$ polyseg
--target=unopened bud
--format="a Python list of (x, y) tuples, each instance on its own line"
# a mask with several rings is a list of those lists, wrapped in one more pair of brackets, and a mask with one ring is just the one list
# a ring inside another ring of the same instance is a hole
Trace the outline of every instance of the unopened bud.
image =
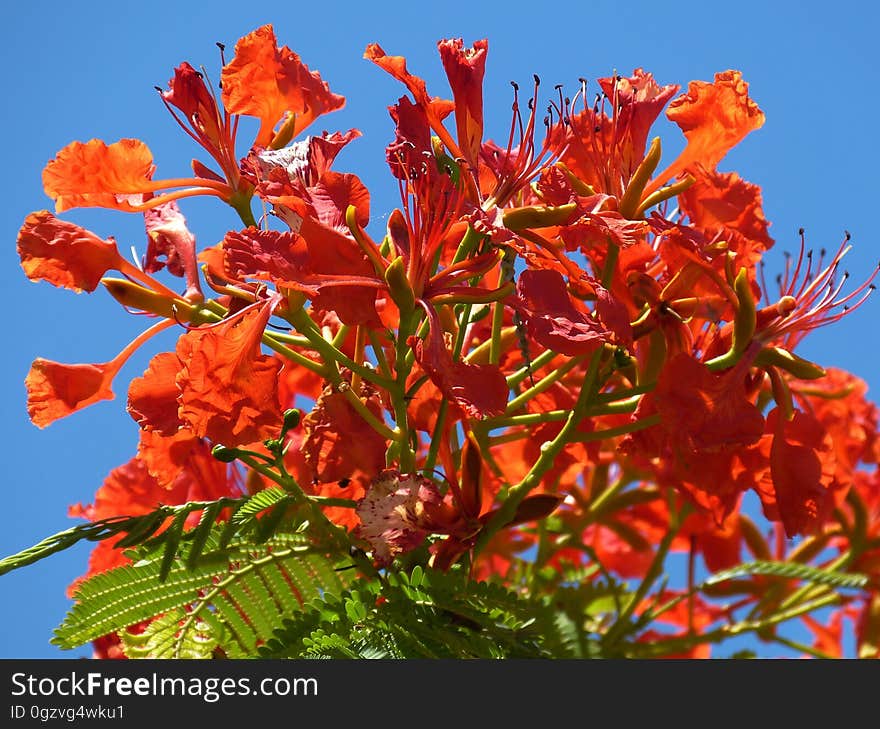
[(282, 433), (285, 434), (290, 430), (294, 429), (299, 425), (301, 417), (301, 413), (297, 408), (286, 409), (283, 414), (282, 429)]
[(384, 276), (392, 299), (403, 317), (409, 314), (415, 310), (415, 295), (406, 274), (405, 264), (402, 256), (398, 256), (387, 268)]
[(219, 461), (226, 463), (229, 463), (233, 461), (238, 457), (239, 453), (237, 449), (228, 447), (218, 444), (213, 447), (211, 452), (213, 457)]
[(800, 379), (817, 379), (825, 376), (826, 372), (821, 366), (800, 357), (780, 347), (764, 347), (755, 359), (755, 365), (761, 367), (777, 367), (786, 371)]
[(734, 287), (738, 302), (738, 306), (734, 325), (732, 345), (733, 350), (736, 354), (740, 354), (746, 349), (754, 334), (756, 326), (756, 306), (746, 268), (741, 268), (735, 280)]
[(503, 212), (503, 225), (510, 230), (515, 231), (531, 228), (541, 228), (565, 224), (569, 222), (577, 207), (575, 203), (571, 203), (555, 207), (541, 206), (527, 206), (509, 209)]
[(100, 280), (112, 297), (126, 308), (147, 312), (180, 322), (198, 324), (205, 320), (198, 307), (180, 298), (173, 298), (159, 293), (128, 280), (109, 277), (105, 277)]

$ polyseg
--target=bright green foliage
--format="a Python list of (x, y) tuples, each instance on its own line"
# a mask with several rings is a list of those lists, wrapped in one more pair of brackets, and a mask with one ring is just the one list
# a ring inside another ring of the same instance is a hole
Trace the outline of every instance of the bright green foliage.
[[(129, 658), (175, 657), (186, 659), (205, 659), (213, 657), (214, 653), (222, 644), (224, 631), (222, 624), (214, 620), (196, 619), (186, 631), (180, 629), (187, 619), (187, 614), (181, 607), (170, 611), (154, 620), (138, 635), (125, 630), (120, 632), (125, 654)], [(215, 632), (218, 628), (221, 633), (219, 640)]]
[(716, 573), (705, 581), (704, 585), (713, 585), (739, 577), (759, 574), (787, 578), (799, 579), (807, 582), (839, 588), (848, 588), (853, 589), (866, 587), (868, 580), (866, 576), (856, 573), (845, 573), (826, 570), (794, 562), (753, 561)]
[[(295, 494), (273, 487), (249, 497), (160, 507), (147, 515), (103, 520), (62, 532), (19, 554), (0, 561), (0, 573), (29, 564), (82, 540), (120, 539), (134, 563), (95, 576), (80, 585), (74, 605), (52, 642), (68, 649), (112, 633), (120, 634), (125, 654), (132, 658), (291, 657), (401, 658), (602, 657), (647, 657), (657, 652), (638, 638), (655, 620), (692, 595), (722, 587), (735, 591), (738, 579), (753, 575), (768, 577), (768, 601), (776, 594), (769, 588), (800, 580), (808, 606), (827, 604), (836, 590), (865, 588), (866, 576), (790, 562), (756, 561), (719, 572), (689, 590), (665, 598), (663, 584), (651, 596), (613, 578), (597, 561), (585, 568), (540, 569), (530, 560), (513, 560), (506, 585), (474, 581), (463, 564), (446, 573), (398, 564), (377, 573), (357, 550), (349, 553), (332, 529), (310, 530), (319, 514)], [(730, 637), (776, 624), (804, 612), (795, 604), (776, 617), (757, 614), (701, 635), (688, 635), (666, 641), (682, 651), (702, 642), (720, 643)], [(355, 564), (361, 576), (349, 584), (344, 578)], [(187, 529), (193, 513), (200, 513), (197, 526)]]
[(465, 570), (455, 569), (446, 574), (416, 567), (408, 577), (405, 573), (387, 573), (382, 580), (359, 580), (342, 594), (329, 594), (304, 606), (302, 611), (285, 620), (283, 626), (260, 652), (260, 657), (317, 658), (525, 658), (552, 657), (557, 646), (552, 610), (547, 600), (524, 597), (498, 584), (468, 580)]
[(321, 597), (327, 590), (338, 592), (344, 587), (334, 564), (298, 533), (280, 531), (261, 544), (237, 536), (225, 547), (220, 546), (222, 528), (217, 528), (204, 542), (204, 550), (191, 567), (186, 550), (171, 559), (164, 581), (161, 574), (166, 563), (167, 550), (142, 548), (135, 563), (98, 574), (82, 584), (75, 595), (76, 603), (57, 631), (53, 643), (68, 649), (160, 615), (164, 618), (145, 639), (127, 639), (131, 654), (146, 657), (181, 657), (187, 654), (205, 655), (219, 653), (234, 656), (252, 655), (258, 645), (268, 638), (284, 616), (298, 612), (302, 603)]

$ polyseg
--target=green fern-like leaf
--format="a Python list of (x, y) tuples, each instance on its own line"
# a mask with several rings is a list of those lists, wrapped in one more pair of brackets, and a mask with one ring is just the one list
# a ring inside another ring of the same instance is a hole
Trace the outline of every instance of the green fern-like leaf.
[(262, 512), (279, 504), (284, 503), (289, 504), (293, 503), (293, 498), (291, 494), (278, 487), (270, 487), (254, 494), (245, 502), (241, 506), (235, 513), (231, 521), (240, 526), (242, 526)]
[(864, 575), (853, 573), (845, 573), (826, 570), (795, 562), (753, 561), (716, 573), (705, 580), (704, 584), (709, 586), (740, 577), (751, 575), (766, 575), (803, 580), (809, 582), (839, 588), (857, 589), (865, 587), (869, 579)]
[[(161, 505), (147, 514), (136, 516), (118, 516), (76, 526), (45, 538), (37, 544), (0, 560), (0, 575), (34, 563), (85, 540), (95, 542), (120, 536), (115, 545), (121, 548), (129, 548), (144, 544), (154, 547), (163, 546), (165, 550), (165, 573), (186, 542), (191, 567), (196, 562), (216, 521), (225, 508), (233, 513), (220, 542), (223, 547), (236, 535), (253, 532), (258, 535), (257, 541), (266, 541), (280, 528), (290, 528), (284, 517), (289, 515), (289, 507), (295, 503), (294, 496), (275, 486), (247, 497), (235, 498), (225, 497), (214, 501), (190, 502), (179, 505)], [(195, 529), (185, 532), (182, 527), (191, 513), (201, 512), (199, 524)], [(272, 509), (267, 518), (261, 518), (264, 511)], [(170, 527), (162, 529), (170, 522)]]
[(332, 560), (318, 552), (303, 534), (280, 531), (260, 545), (244, 537), (235, 537), (225, 550), (218, 548), (223, 525), (218, 525), (205, 541), (200, 558), (190, 567), (185, 553), (172, 559), (164, 582), (160, 580), (167, 553), (163, 549), (143, 547), (137, 562), (96, 575), (81, 585), (75, 596), (76, 603), (58, 628), (52, 642), (68, 649), (147, 620), (152, 621), (145, 636), (125, 636), (134, 657), (195, 657), (221, 650), (228, 655), (251, 655), (280, 626), (282, 617), (299, 611), (304, 602), (318, 598), (329, 590), (339, 592), (343, 586)]
[(187, 623), (187, 613), (179, 607), (155, 619), (138, 635), (125, 630), (119, 632), (125, 654), (129, 658), (145, 658), (175, 655), (184, 659), (202, 659), (211, 658), (223, 642), (223, 625), (215, 621), (199, 620), (193, 624), (192, 628), (181, 635), (181, 626)]
[(526, 598), (497, 584), (469, 580), (463, 569), (444, 573), (417, 567), (410, 576), (402, 573), (388, 573), (383, 581), (359, 580), (346, 592), (306, 604), (302, 611), (285, 619), (284, 624), (260, 650), (261, 657), (318, 658), (467, 658), (550, 657), (543, 645), (548, 633), (555, 629), (552, 612), (545, 601)]

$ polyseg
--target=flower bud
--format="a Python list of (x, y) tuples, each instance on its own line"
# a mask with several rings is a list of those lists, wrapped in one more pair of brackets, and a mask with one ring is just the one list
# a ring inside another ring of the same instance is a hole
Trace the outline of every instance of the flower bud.
[(397, 306), (402, 316), (406, 316), (415, 310), (415, 296), (406, 274), (405, 262), (402, 256), (398, 256), (387, 268), (384, 276), (392, 299)]

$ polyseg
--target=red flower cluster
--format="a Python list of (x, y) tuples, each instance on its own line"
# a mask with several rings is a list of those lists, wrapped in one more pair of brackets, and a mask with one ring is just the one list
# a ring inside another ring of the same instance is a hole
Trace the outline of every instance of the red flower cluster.
[[(466, 558), (477, 575), (511, 575), (518, 555), (536, 546), (539, 566), (598, 564), (621, 578), (642, 577), (669, 548), (701, 556), (712, 571), (740, 564), (744, 554), (824, 564), (845, 554), (845, 564), (880, 580), (877, 411), (858, 378), (802, 359), (793, 351), (807, 333), (858, 307), (870, 292), (870, 281), (848, 289), (838, 269), (849, 245), (816, 257), (803, 244), (774, 289), (765, 284), (760, 258), (772, 245), (759, 187), (717, 167), (729, 150), (765, 121), (739, 72), (725, 70), (709, 82), (661, 86), (646, 71), (600, 79), (594, 102), (583, 83), (573, 96), (541, 101), (538, 78), (524, 110), (516, 86), (509, 138), (499, 143), (485, 139), (482, 87), (488, 42), (440, 41), (439, 52), (454, 98), (433, 97), (404, 61), (372, 43), (364, 56), (402, 83), (408, 93), (389, 108), (396, 130), (386, 156), (402, 200), (382, 231), (370, 223), (370, 192), (355, 174), (333, 170), (337, 154), (361, 132), (301, 134), (317, 119), (345, 102), (265, 25), (241, 39), (222, 71), (220, 96), (188, 62), (179, 65), (160, 99), (210, 159), (192, 163), (192, 176), (155, 180), (152, 152), (139, 140), (72, 142), (46, 165), (42, 182), (58, 213), (84, 206), (144, 214), (148, 248), (141, 268), (123, 259), (115, 244), (45, 210), (28, 215), (17, 241), (26, 276), (78, 291), (104, 288), (126, 308), (156, 316), (160, 321), (108, 363), (69, 365), (37, 359), (27, 379), (29, 414), (39, 427), (112, 395), (111, 381), (134, 349), (163, 327), (182, 328), (175, 350), (159, 354), (129, 387), (127, 409), (141, 429), (136, 458), (111, 473), (91, 507), (74, 510), (85, 517), (142, 513), (157, 504), (212, 498), (265, 487), (262, 477), (242, 463), (228, 466), (211, 458), (212, 446), (259, 452), (282, 431), (283, 412), (294, 405), (308, 411), (300, 427), (285, 432), (287, 469), (307, 496), (348, 496), (353, 507), (328, 506), (325, 513), (382, 567), (427, 545), (424, 558), (443, 570)], [(176, 202), (194, 195), (211, 195), (229, 204), (243, 221), (219, 245), (199, 251)], [(661, 616), (683, 634), (723, 622), (735, 608), (692, 597)], [(864, 653), (880, 629), (876, 593), (849, 601), (838, 615), (855, 620)], [(785, 602), (786, 593), (765, 594), (763, 577), (738, 581), (733, 606), (766, 611)], [(681, 155), (666, 161), (651, 128), (664, 109), (687, 139)], [(741, 508), (746, 492), (757, 494), (771, 528), (769, 540)], [(94, 552), (90, 573), (120, 563), (121, 553), (106, 542)], [(237, 150), (239, 117), (256, 117), (260, 129), (246, 149)], [(840, 652), (839, 635), (813, 621), (823, 651)], [(254, 197), (273, 213), (257, 224), (250, 209)], [(175, 288), (154, 276), (162, 269), (183, 280)]]

